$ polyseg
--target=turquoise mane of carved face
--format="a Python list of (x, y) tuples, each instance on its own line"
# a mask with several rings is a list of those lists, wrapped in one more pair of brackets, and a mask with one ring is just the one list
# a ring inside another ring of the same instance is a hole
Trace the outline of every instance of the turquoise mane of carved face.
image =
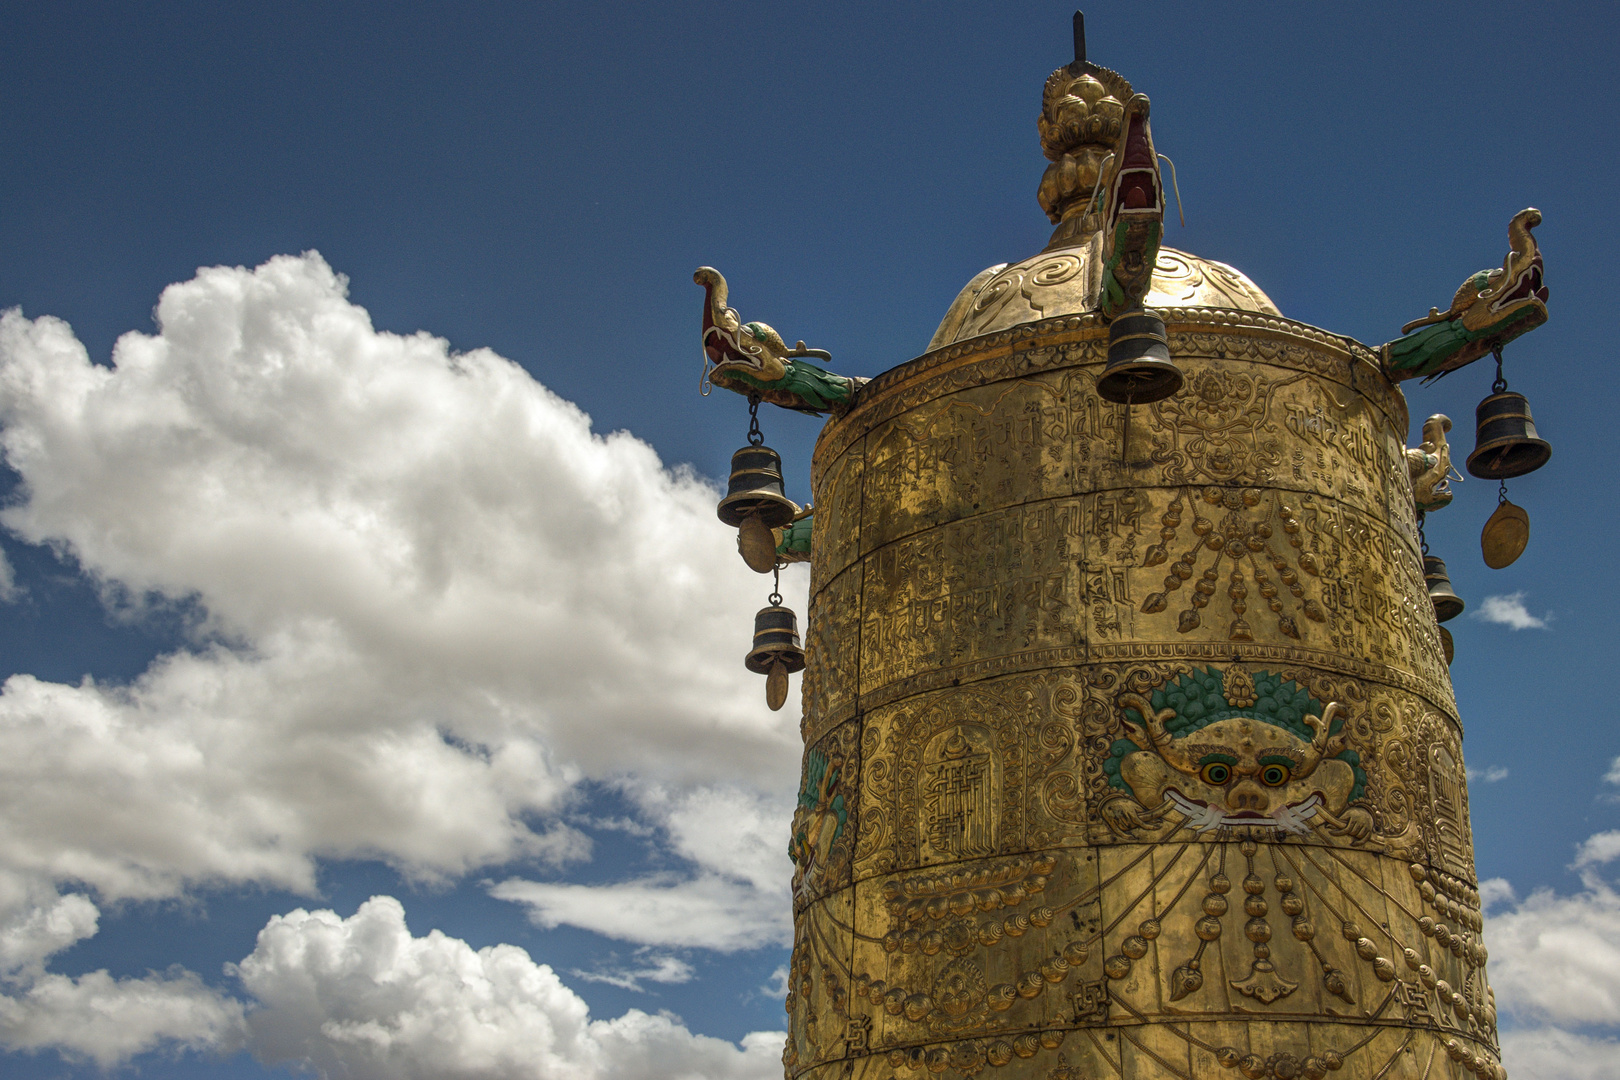
[(1168, 802), (1199, 832), (1221, 827), (1268, 827), (1300, 833), (1309, 832), (1311, 819), (1323, 811), (1336, 817), (1361, 795), (1366, 783), (1356, 752), (1345, 749), (1338, 705), (1324, 705), (1296, 684), (1271, 674), (1209, 668), (1178, 677), (1145, 699), (1133, 693), (1120, 696), (1128, 738), (1115, 741), (1105, 770), (1113, 787), (1130, 792), (1142, 806), (1155, 810)]

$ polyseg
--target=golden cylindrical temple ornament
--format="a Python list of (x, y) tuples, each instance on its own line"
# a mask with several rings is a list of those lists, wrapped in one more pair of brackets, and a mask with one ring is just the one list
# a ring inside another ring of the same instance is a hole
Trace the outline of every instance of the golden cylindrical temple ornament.
[[(1473, 274), (1453, 299), (1377, 349), (1287, 318), (1235, 268), (1162, 246), (1164, 186), (1148, 126), (1149, 102), (1120, 75), (1086, 61), (1083, 51), (1046, 81), (1039, 127), (1048, 165), (1038, 199), (1057, 228), (1043, 252), (978, 274), (953, 302), (924, 354), (875, 377), (835, 410), (815, 446), (802, 779), (792, 826), (794, 944), (789, 968), (785, 1068), (790, 1080), (1294, 1080), (1503, 1080), (1470, 827), (1460, 724), (1436, 602), (1461, 610), (1438, 558), (1426, 569), (1418, 515), (1450, 503), (1448, 420), (1435, 415), (1409, 451), (1409, 412), (1397, 381), (1455, 371), (1547, 319), (1533, 207), (1513, 217), (1503, 269)], [(1115, 392), (1141, 328), (1170, 377), (1151, 394)]]
[(1501, 1077), (1473, 857), (1459, 720), (1424, 572), (1404, 451), (1408, 409), (1371, 349), (1282, 317), (1256, 287), (1227, 266), (1160, 250), (1147, 307), (1164, 320), (1184, 388), (1154, 404), (1115, 405), (1097, 394), (1110, 328), (1082, 299), (1086, 250), (1057, 247), (1002, 271), (953, 308), (929, 352), (874, 379), (820, 437), (813, 461), (815, 524), (804, 713), (805, 771), (793, 832), (795, 943), (790, 967), (788, 1077), (1042, 1079)]

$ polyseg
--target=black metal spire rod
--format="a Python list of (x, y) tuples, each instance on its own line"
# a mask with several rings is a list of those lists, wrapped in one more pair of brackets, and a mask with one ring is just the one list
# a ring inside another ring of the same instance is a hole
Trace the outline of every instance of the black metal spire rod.
[(1074, 62), (1073, 66), (1077, 68), (1087, 63), (1084, 15), (1082, 11), (1076, 10), (1073, 17)]

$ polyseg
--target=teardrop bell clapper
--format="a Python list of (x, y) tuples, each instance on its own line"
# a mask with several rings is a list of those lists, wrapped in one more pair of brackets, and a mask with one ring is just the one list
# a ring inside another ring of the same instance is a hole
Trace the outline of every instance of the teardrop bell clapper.
[(756, 613), (753, 646), (745, 659), (745, 665), (750, 671), (767, 676), (766, 694), (768, 707), (775, 712), (785, 704), (788, 690), (788, 676), (805, 668), (805, 653), (800, 640), (796, 615), (791, 609), (784, 606), (779, 590), (780, 563), (777, 565), (774, 592), (768, 598), (768, 606)]
[(721, 521), (739, 529), (738, 546), (745, 563), (758, 573), (769, 573), (775, 568), (777, 542), (772, 530), (791, 523), (800, 508), (784, 494), (781, 458), (778, 453), (765, 445), (758, 421), (759, 395), (750, 395), (750, 424), (747, 446), (734, 452), (727, 493), (718, 504), (717, 515)]

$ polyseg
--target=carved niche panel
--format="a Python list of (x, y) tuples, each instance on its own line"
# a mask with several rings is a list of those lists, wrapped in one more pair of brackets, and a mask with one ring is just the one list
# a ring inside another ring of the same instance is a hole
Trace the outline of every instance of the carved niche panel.
[(1078, 775), (1080, 740), (1086, 727), (1084, 697), (1076, 678), (1064, 672), (1003, 678), (999, 680), (922, 696), (867, 714), (862, 721), (862, 820), (855, 853), (856, 877), (1084, 840), (1087, 815)]

